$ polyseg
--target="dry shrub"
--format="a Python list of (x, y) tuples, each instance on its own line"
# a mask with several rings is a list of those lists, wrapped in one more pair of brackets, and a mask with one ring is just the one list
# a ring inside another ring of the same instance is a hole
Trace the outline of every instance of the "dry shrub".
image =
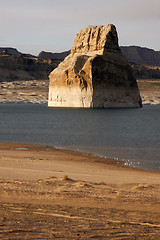
[(106, 182), (105, 184), (102, 180), (100, 183), (99, 181), (99, 185), (106, 185)]
[(63, 180), (67, 181), (71, 179), (67, 176), (69, 175), (64, 175)]

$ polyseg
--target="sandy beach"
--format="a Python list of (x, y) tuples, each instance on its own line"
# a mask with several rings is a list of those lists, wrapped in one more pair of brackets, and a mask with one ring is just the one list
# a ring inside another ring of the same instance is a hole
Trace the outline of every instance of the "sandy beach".
[(102, 239), (160, 239), (160, 173), (129, 168), (117, 163), (115, 160), (105, 159), (92, 156), (88, 154), (56, 149), (50, 146), (42, 146), (18, 144), (0, 143), (0, 188), (1, 192), (0, 237), (2, 239)]

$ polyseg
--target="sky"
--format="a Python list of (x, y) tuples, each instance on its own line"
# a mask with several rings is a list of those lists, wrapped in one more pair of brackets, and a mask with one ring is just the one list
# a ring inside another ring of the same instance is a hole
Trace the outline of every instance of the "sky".
[(0, 0), (0, 47), (13, 47), (24, 53), (30, 53), (34, 55), (38, 55), (40, 51), (55, 52), (61, 52), (71, 49), (76, 35), (79, 30), (89, 25), (98, 25), (115, 24), (118, 34), (120, 46), (130, 46), (134, 45), (143, 47), (147, 47), (156, 50), (160, 50), (160, 0), (110, 0)]

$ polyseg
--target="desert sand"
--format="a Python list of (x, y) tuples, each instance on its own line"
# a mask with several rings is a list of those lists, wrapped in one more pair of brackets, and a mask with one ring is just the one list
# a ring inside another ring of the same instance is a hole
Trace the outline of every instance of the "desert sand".
[(17, 81), (13, 81), (7, 82), (8, 81), (0, 82), (0, 103), (8, 103), (12, 102), (17, 103), (38, 103), (42, 104), (47, 103), (48, 99), (49, 80), (18, 80)]
[(141, 80), (137, 80), (138, 85), (140, 93), (142, 100), (143, 105), (147, 104), (154, 105), (160, 104), (160, 80), (158, 79), (139, 79)]
[(0, 143), (0, 202), (1, 206), (0, 211), (0, 239), (146, 239), (160, 239), (160, 172), (154, 172), (130, 168), (113, 160), (94, 157), (88, 154), (56, 149), (50, 146), (43, 146), (18, 144)]

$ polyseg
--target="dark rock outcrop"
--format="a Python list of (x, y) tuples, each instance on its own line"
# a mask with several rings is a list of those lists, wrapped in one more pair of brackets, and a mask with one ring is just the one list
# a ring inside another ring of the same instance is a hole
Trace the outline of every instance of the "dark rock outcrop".
[(0, 55), (0, 81), (5, 81), (24, 80), (34, 80), (34, 79), (38, 80), (40, 79), (47, 80), (49, 74), (54, 68), (58, 66), (59, 62), (60, 61), (42, 60), (41, 60), (37, 58), (29, 58), (22, 54), (18, 55)]
[(160, 51), (156, 51), (152, 49), (136, 46), (131, 46), (127, 47), (121, 47), (121, 50), (123, 54), (127, 59), (130, 62), (137, 64), (141, 64), (153, 66), (160, 66)]
[(67, 51), (59, 53), (55, 53), (42, 51), (39, 53), (38, 58), (43, 59), (57, 59), (62, 60), (67, 56), (70, 54), (70, 50), (68, 51)]
[(16, 55), (21, 54), (16, 48), (6, 47), (1, 47), (0, 50), (0, 54), (3, 54), (5, 50), (8, 54), (12, 55)]
[(16, 48), (7, 47), (3, 47), (3, 49), (1, 46), (0, 51), (0, 55), (23, 55), (25, 57), (36, 57), (34, 55), (30, 54), (23, 53), (19, 52)]
[(142, 65), (138, 64), (134, 64), (132, 63), (131, 65), (133, 73), (136, 79), (160, 79), (160, 67), (156, 66)]

